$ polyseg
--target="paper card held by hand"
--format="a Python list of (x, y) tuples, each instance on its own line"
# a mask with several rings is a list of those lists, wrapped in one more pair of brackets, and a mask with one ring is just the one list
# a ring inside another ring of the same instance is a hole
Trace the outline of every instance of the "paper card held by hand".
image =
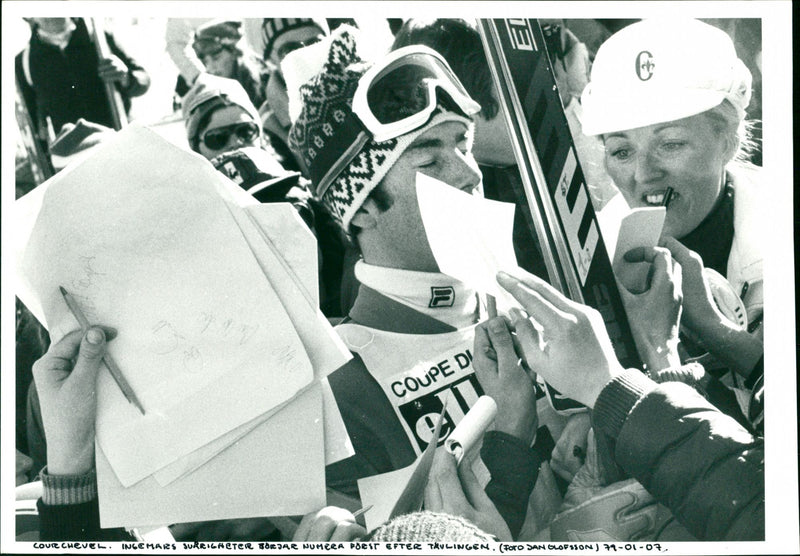
[(609, 254), (612, 259), (612, 267), (619, 280), (635, 291), (643, 291), (647, 286), (647, 277), (650, 267), (650, 262), (632, 263), (623, 261), (624, 255), (632, 249), (640, 247), (653, 247), (657, 245), (661, 234), (666, 213), (666, 209), (662, 207), (639, 207), (632, 210), (621, 218), (613, 251)]
[(430, 246), (441, 271), (467, 284), (479, 292), (501, 297), (508, 295), (496, 282), (497, 271), (517, 268), (512, 237), (515, 205), (486, 199), (472, 195), (418, 172), (416, 186), (421, 215)]

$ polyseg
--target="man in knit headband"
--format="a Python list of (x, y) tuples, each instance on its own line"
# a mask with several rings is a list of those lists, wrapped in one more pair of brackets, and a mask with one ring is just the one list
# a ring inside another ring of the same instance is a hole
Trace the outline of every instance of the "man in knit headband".
[[(471, 363), (475, 328), (481, 317), (479, 298), (474, 290), (439, 271), (425, 232), (416, 195), (416, 177), (419, 172), (470, 193), (479, 185), (481, 177), (471, 151), (472, 117), (480, 108), (465, 91), (441, 57), (428, 48), (415, 46), (393, 52), (372, 65), (361, 57), (355, 29), (342, 26), (324, 44), (316, 45), (319, 71), (300, 87), (301, 108), (290, 133), (289, 144), (305, 165), (315, 193), (356, 242), (363, 258), (354, 266), (360, 288), (348, 318), (336, 330), (356, 357), (328, 377), (355, 451), (355, 456), (327, 467), (328, 487), (357, 498), (356, 479), (390, 472), (411, 464), (430, 442), (431, 429), (449, 396), (442, 435), (450, 432), (482, 392)], [(530, 438), (515, 438), (512, 429), (501, 425), (484, 437), (484, 463), (492, 471), (494, 443), (513, 443), (519, 447), (515, 465), (537, 469)], [(494, 492), (530, 492), (531, 484), (498, 487)], [(536, 472), (513, 475), (525, 480)]]

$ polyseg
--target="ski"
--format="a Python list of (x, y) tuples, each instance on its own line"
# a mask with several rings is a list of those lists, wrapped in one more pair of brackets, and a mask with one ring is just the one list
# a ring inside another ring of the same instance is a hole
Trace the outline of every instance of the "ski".
[[(537, 19), (481, 19), (478, 26), (512, 139), (523, 184), (540, 243), (551, 284), (573, 300), (592, 306), (602, 314), (617, 357), (624, 367), (641, 367), (639, 358), (595, 213), (563, 108), (548, 55), (544, 35)], [(551, 393), (551, 400), (556, 409), (567, 410), (576, 403)]]

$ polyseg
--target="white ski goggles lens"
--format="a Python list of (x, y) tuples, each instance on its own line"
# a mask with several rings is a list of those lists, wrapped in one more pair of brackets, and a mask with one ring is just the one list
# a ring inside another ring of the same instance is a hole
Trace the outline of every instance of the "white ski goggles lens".
[(382, 65), (372, 68), (361, 78), (353, 100), (353, 111), (372, 135), (376, 143), (403, 135), (425, 125), (439, 102), (469, 117), (480, 111), (480, 106), (471, 98), (458, 79), (441, 56), (433, 50), (423, 46), (409, 46), (393, 52)]

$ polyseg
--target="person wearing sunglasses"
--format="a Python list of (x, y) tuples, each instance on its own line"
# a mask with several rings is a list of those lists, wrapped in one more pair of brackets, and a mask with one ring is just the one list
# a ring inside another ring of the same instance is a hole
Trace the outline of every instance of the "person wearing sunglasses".
[[(480, 174), (471, 150), (474, 117), (480, 109), (441, 56), (429, 48), (416, 45), (394, 51), (373, 64), (362, 57), (372, 49), (353, 27), (343, 25), (335, 30), (326, 46), (309, 46), (304, 62), (311, 68), (312, 57), (323, 67), (298, 81), (301, 110), (289, 134), (289, 144), (306, 166), (315, 196), (325, 204), (359, 249), (362, 258), (354, 267), (360, 288), (347, 318), (335, 328), (355, 357), (328, 377), (356, 455), (327, 467), (327, 486), (345, 496), (358, 498), (357, 479), (397, 470), (412, 463), (430, 441), (431, 425), (442, 411), (443, 399), (449, 396), (444, 434), (448, 433), (482, 392), (472, 367), (471, 354), (476, 325), (481, 317), (481, 303), (474, 289), (440, 272), (425, 233), (416, 194), (416, 177), (419, 172), (471, 194), (480, 183)], [(519, 464), (525, 470), (517, 475), (527, 480), (536, 473), (538, 459), (526, 443), (511, 434), (518, 429), (536, 430), (528, 421), (536, 416), (535, 411), (515, 413), (518, 422), (504, 422), (484, 442), (516, 442), (522, 446)], [(493, 503), (502, 505), (504, 493), (489, 490)], [(534, 387), (529, 380), (528, 388), (516, 388), (515, 394), (531, 396)], [(325, 50), (320, 58), (313, 49)]]
[(221, 154), (238, 148), (258, 146), (263, 147), (268, 145), (262, 138), (262, 129), (257, 110), (242, 87), (237, 81), (208, 74), (202, 74), (187, 95), (183, 108), (187, 138), (191, 149), (210, 160)]

